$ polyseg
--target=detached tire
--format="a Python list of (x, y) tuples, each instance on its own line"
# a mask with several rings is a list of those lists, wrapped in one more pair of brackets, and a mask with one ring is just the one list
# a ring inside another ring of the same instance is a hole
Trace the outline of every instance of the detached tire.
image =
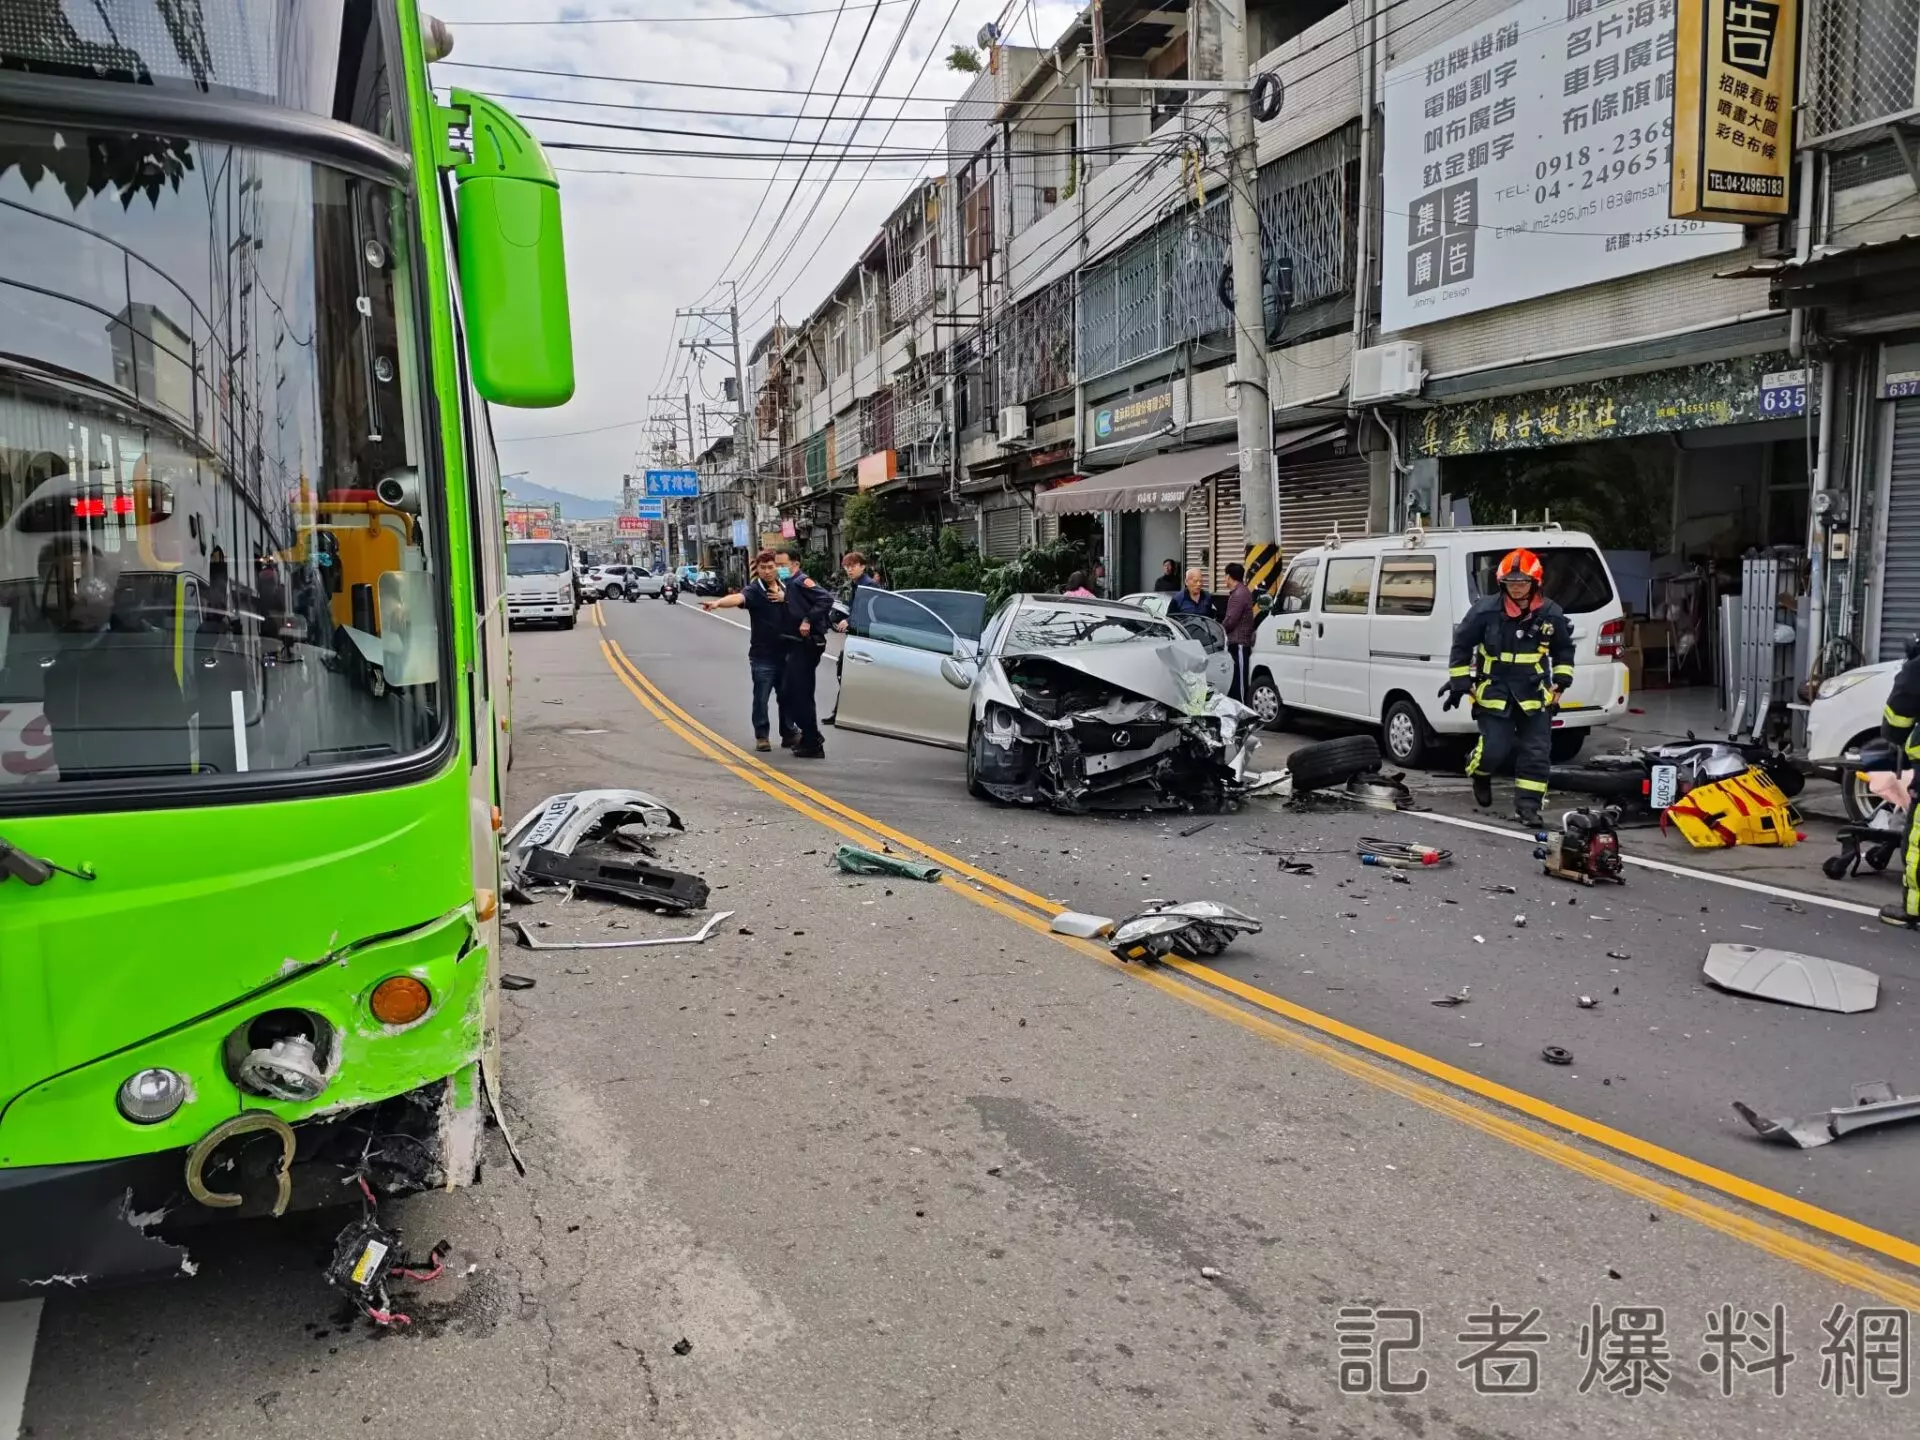
[(1287, 765), (1296, 793), (1343, 785), (1357, 774), (1376, 772), (1382, 768), (1382, 753), (1378, 743), (1371, 735), (1359, 735), (1318, 742), (1293, 751), (1287, 758)]

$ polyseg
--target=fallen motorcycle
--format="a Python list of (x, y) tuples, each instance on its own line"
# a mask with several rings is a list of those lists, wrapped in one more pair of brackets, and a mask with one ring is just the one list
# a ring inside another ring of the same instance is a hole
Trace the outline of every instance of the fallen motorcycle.
[(1804, 790), (1805, 776), (1792, 761), (1765, 746), (1689, 738), (1685, 741), (1592, 756), (1581, 763), (1553, 766), (1549, 783), (1556, 793), (1572, 792), (1605, 798), (1624, 809), (1637, 808), (1659, 813), (1697, 787), (1727, 780), (1757, 768), (1790, 800)]

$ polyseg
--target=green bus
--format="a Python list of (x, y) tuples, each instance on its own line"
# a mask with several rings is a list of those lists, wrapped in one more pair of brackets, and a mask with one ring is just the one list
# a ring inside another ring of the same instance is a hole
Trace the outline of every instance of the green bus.
[(503, 518), (487, 405), (562, 405), (574, 388), (558, 193), (552, 170), (526, 128), (493, 102), (458, 89), (436, 99), (427, 70), (453, 43), (444, 25), (402, 0), (11, 0), (0, 8), (0, 1298), (191, 1271), (194, 1225), (470, 1184), (497, 1101), (501, 782), (509, 757)]

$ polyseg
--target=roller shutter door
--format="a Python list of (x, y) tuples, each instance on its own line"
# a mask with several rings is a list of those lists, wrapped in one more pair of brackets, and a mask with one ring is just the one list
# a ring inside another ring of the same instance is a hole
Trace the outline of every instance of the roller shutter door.
[(1209, 584), (1217, 592), (1225, 589), (1224, 565), (1245, 559), (1244, 530), (1238, 473), (1215, 478), (1210, 488), (1213, 492), (1213, 556)]
[(1888, 480), (1884, 563), (1880, 573), (1881, 597), (1878, 658), (1883, 661), (1903, 657), (1908, 639), (1920, 631), (1920, 398), (1895, 401), (1893, 408), (1892, 456)]
[(1331, 447), (1323, 447), (1279, 460), (1280, 536), (1283, 553), (1289, 558), (1300, 551), (1323, 544), (1337, 526), (1342, 537), (1350, 538), (1367, 534), (1372, 472), (1366, 456), (1355, 449), (1337, 456)]
[[(1197, 568), (1205, 572), (1209, 567), (1208, 557), (1212, 543), (1212, 493), (1215, 482), (1207, 482), (1197, 487), (1189, 494), (1183, 516), (1183, 552), (1182, 577), (1187, 570)], [(1159, 573), (1156, 565), (1154, 573)]]
[(1022, 506), (1005, 506), (1000, 508), (981, 512), (981, 550), (984, 557), (993, 560), (1011, 560), (1017, 558), (1023, 548), (1024, 532)]

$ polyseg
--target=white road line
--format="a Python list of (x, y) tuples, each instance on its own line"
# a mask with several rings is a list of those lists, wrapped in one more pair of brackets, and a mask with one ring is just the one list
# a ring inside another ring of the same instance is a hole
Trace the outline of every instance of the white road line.
[(0, 1304), (0, 1438), (15, 1440), (21, 1429), (42, 1300), (30, 1300)]
[(750, 624), (733, 618), (716, 611), (709, 611), (702, 609), (698, 613), (742, 629), (751, 629)]
[[(1878, 908), (1822, 895), (1714, 873), (1628, 854), (1622, 857), (1626, 864), (1687, 878), (1701, 880), (1776, 898), (1789, 899), (1868, 917), (1878, 918)], [(1499, 837), (1537, 843), (1531, 833), (1433, 812), (1418, 812), (1418, 817)]]

